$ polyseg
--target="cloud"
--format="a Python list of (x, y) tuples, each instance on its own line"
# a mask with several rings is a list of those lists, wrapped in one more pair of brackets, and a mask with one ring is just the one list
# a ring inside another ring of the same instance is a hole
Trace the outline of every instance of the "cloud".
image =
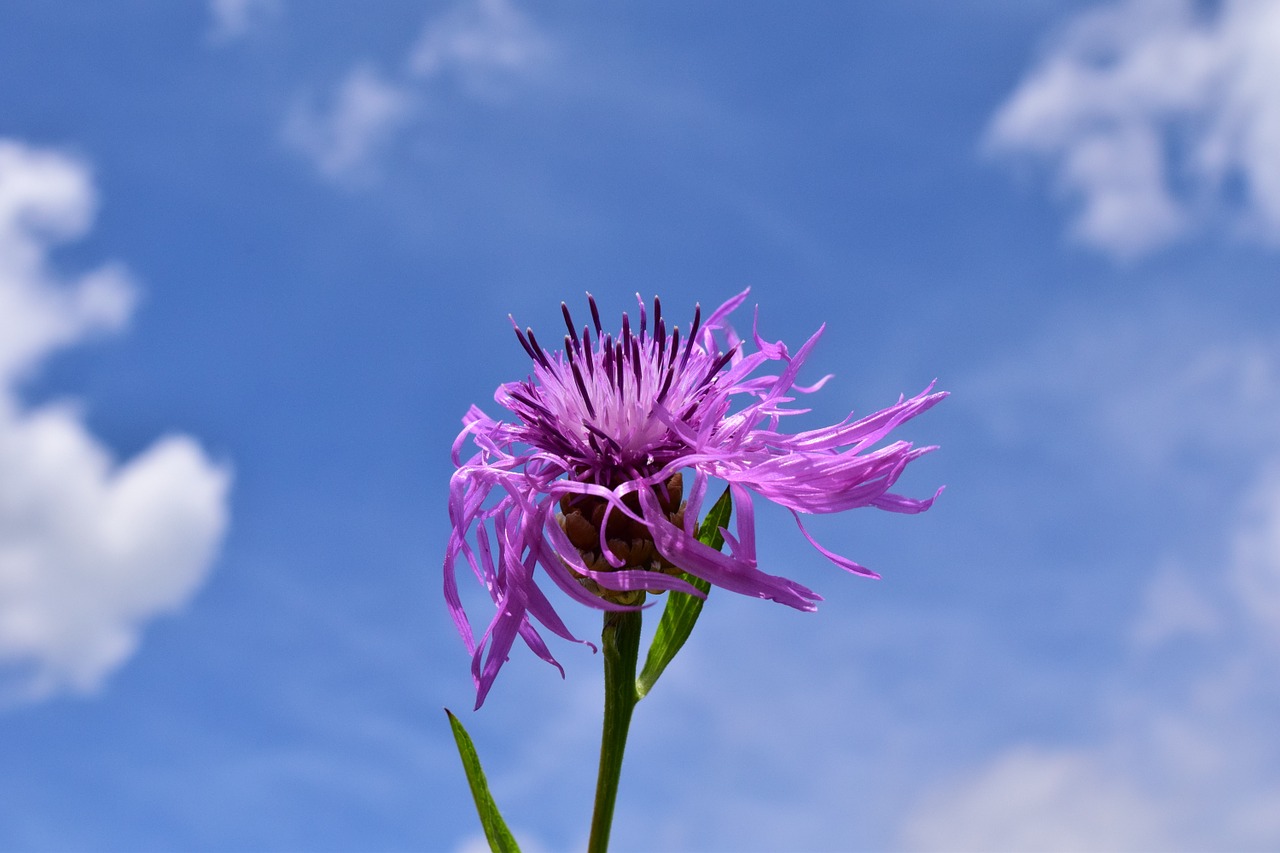
[(1173, 848), (1160, 834), (1160, 816), (1150, 803), (1089, 756), (1047, 753), (1028, 748), (1017, 748), (998, 758), (974, 778), (968, 779), (956, 791), (929, 803), (907, 828), (904, 843), (906, 849), (968, 851), (1008, 850), (1019, 851), (1150, 850)]
[(216, 43), (224, 43), (243, 38), (262, 28), (281, 13), (283, 0), (209, 0), (209, 10), (212, 20), (210, 39)]
[(472, 81), (481, 80), (487, 75), (529, 73), (543, 60), (548, 50), (547, 40), (533, 27), (530, 21), (506, 0), (478, 0), (474, 3), (459, 6), (437, 20), (429, 22), (409, 59), (410, 72), (418, 77), (429, 78), (453, 72), (469, 77)]
[(422, 112), (421, 105), (442, 95), (451, 81), (470, 98), (496, 99), (512, 81), (528, 77), (543, 64), (549, 53), (548, 41), (521, 12), (506, 0), (469, 0), (429, 22), (397, 75), (382, 75), (368, 63), (357, 64), (344, 77), (322, 108), (309, 99), (296, 102), (285, 123), (283, 136), (286, 144), (306, 156), (323, 176), (339, 184), (366, 183), (375, 171), (378, 160), (394, 140)]
[(312, 104), (297, 104), (285, 124), (284, 140), (309, 158), (323, 176), (338, 181), (350, 181), (368, 177), (375, 157), (389, 142), (393, 134), (410, 118), (412, 94), (401, 85), (385, 81), (371, 67), (362, 65), (353, 69), (335, 91), (327, 108), (316, 110)]
[(1137, 466), (1141, 474), (1167, 482), (1191, 475), (1188, 460), (1209, 459), (1216, 469), (1246, 461), (1252, 468), (1256, 456), (1277, 450), (1275, 423), (1280, 423), (1280, 352), (1272, 340), (1241, 334), (1224, 322), (1216, 325), (1209, 312), (1191, 312), (1177, 307), (1148, 306), (1141, 316), (1125, 314), (1078, 316), (1047, 330), (996, 366), (964, 380), (964, 399), (974, 404), (1000, 439), (1023, 448), (1042, 443), (1046, 421), (1075, 423), (1077, 442), (1048, 448), (1052, 452), (1076, 455), (1084, 441), (1092, 448), (1117, 450), (1121, 462)]
[(1035, 67), (996, 113), (987, 132), (986, 148), (996, 155), (1024, 155), (1044, 162), (1054, 171), (1057, 188), (1079, 205), (1070, 231), (1076, 240), (1124, 259), (1147, 254), (1220, 218), (1232, 224), (1241, 236), (1280, 245), (1280, 86), (1280, 3), (1230, 0), (1214, 5), (1184, 0), (1128, 0), (1081, 13), (1067, 24)]
[(74, 278), (61, 277), (47, 261), (52, 246), (84, 236), (93, 220), (96, 199), (86, 167), (72, 157), (0, 139), (0, 672), (6, 699), (38, 699), (61, 692), (92, 692), (136, 650), (141, 630), (150, 619), (186, 604), (204, 579), (227, 524), (228, 471), (210, 461), (191, 438), (169, 435), (123, 465), (87, 430), (76, 408), (66, 403), (26, 409), (15, 389), (54, 350), (124, 326), (135, 302), (134, 285), (120, 265), (109, 264)]
[[(1274, 709), (1280, 706), (1280, 443), (1273, 427), (1280, 416), (1280, 394), (1273, 379), (1280, 367), (1280, 347), (1239, 337), (1229, 342), (1190, 334), (1177, 320), (1151, 313), (1140, 323), (1117, 323), (1112, 333), (1049, 335), (1045, 353), (1002, 375), (1010, 407), (1031, 411), (1027, 389), (1035, 383), (1067, 409), (1088, 414), (1074, 419), (1075, 431), (1098, 429), (1107, 441), (1082, 437), (1070, 454), (1090, 447), (1095, 465), (1119, 474), (1159, 514), (1157, 494), (1187, 475), (1178, 471), (1183, 459), (1205, 459), (1221, 481), (1228, 466), (1247, 473), (1215, 516), (1205, 510), (1224, 489), (1192, 487), (1191, 511), (1208, 530), (1187, 535), (1168, 519), (1159, 522), (1170, 553), (1133, 569), (1147, 573), (1134, 609), (1119, 633), (1122, 654), (1102, 671), (1081, 706), (1087, 716), (1076, 736), (1012, 743), (928, 791), (903, 823), (900, 839), (908, 849), (990, 850), (1275, 849), (1280, 843), (1280, 733), (1274, 725)], [(1124, 467), (1142, 445), (1148, 445), (1137, 469)], [(1021, 369), (1038, 375), (1019, 383)], [(1194, 541), (1207, 531), (1208, 548)]]
[[(904, 826), (903, 845), (911, 849), (992, 850), (1274, 849), (1280, 842), (1280, 742), (1272, 711), (1280, 701), (1280, 459), (1276, 464), (1245, 501), (1223, 565), (1204, 565), (1194, 573), (1158, 573), (1152, 582), (1146, 606), (1136, 617), (1133, 655), (1123, 668), (1120, 687), (1105, 699), (1107, 725), (1097, 741), (1072, 746), (1016, 745), (926, 797)], [(1197, 589), (1200, 600), (1174, 605), (1193, 618), (1155, 636), (1148, 628), (1153, 622), (1169, 628), (1169, 585)]]

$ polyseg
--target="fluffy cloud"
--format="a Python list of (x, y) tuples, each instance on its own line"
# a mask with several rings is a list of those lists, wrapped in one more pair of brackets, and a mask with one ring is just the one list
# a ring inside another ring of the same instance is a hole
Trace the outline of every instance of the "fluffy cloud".
[(122, 329), (133, 307), (135, 289), (123, 269), (111, 264), (74, 278), (61, 277), (47, 262), (53, 245), (83, 236), (92, 222), (96, 201), (86, 168), (74, 158), (0, 139), (0, 669), (7, 698), (39, 698), (63, 691), (90, 692), (134, 652), (146, 621), (185, 605), (204, 579), (227, 522), (228, 471), (212, 463), (189, 437), (169, 435), (123, 465), (87, 430), (75, 408), (67, 403), (26, 410), (14, 389), (51, 352), (93, 334)]
[(339, 183), (359, 183), (371, 175), (378, 156), (413, 118), (417, 106), (431, 97), (433, 90), (453, 81), (473, 97), (490, 97), (502, 91), (508, 82), (531, 74), (549, 54), (547, 41), (524, 15), (506, 0), (470, 0), (428, 23), (398, 75), (383, 76), (365, 62), (350, 70), (324, 105), (305, 99), (295, 104), (286, 121), (283, 136), (286, 144), (306, 156), (323, 176)]
[(1057, 188), (1080, 204), (1071, 230), (1075, 239), (1123, 258), (1133, 258), (1161, 247), (1216, 218), (1226, 218), (1243, 236), (1280, 244), (1280, 97), (1280, 4), (1255, 0), (1228, 0), (1216, 5), (1188, 0), (1129, 0), (1083, 13), (1067, 25), (1038, 64), (995, 115), (988, 132), (987, 147), (997, 154), (1027, 155), (1047, 162), (1055, 173)]

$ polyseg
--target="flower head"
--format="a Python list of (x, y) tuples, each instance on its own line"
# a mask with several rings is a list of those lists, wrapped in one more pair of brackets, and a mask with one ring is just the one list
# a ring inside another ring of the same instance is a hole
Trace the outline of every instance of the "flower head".
[[(533, 363), (530, 377), (499, 386), (494, 399), (514, 416), (510, 421), (493, 420), (473, 405), (454, 444), (449, 506), (452, 530), (445, 558), (445, 594), (448, 607), (472, 657), (479, 707), (518, 635), (538, 656), (560, 668), (533, 623), (577, 643), (536, 581), (538, 569), (572, 599), (597, 609), (633, 609), (647, 593), (676, 590), (702, 595), (679, 575), (682, 571), (728, 590), (812, 611), (820, 596), (796, 582), (760, 571), (756, 558), (753, 493), (790, 509), (806, 539), (830, 560), (848, 571), (874, 577), (873, 572), (818, 545), (801, 524), (799, 513), (830, 513), (865, 506), (912, 514), (927, 509), (936, 497), (919, 500), (888, 493), (909, 462), (932, 449), (898, 441), (875, 448), (894, 428), (947, 396), (931, 388), (871, 415), (796, 434), (779, 432), (781, 417), (806, 411), (787, 407), (794, 392), (816, 392), (829, 376), (808, 388), (794, 384), (823, 327), (793, 354), (782, 342), (767, 343), (753, 326), (751, 353), (725, 320), (748, 296), (745, 290), (703, 320), (697, 307), (687, 332), (668, 327), (656, 297), (651, 319), (642, 300), (634, 327), (625, 313), (618, 336), (604, 332), (594, 299), (588, 297), (592, 322), (579, 332), (567, 307), (562, 305), (567, 330), (561, 351), (547, 351), (529, 329), (515, 334)], [(712, 476), (729, 484), (736, 516), (736, 535), (723, 531), (730, 553), (718, 552), (695, 539), (697, 519)], [(458, 593), (455, 568), (460, 556), (489, 592), (497, 612), (477, 643)], [(468, 439), (478, 451), (463, 464), (459, 451)], [(754, 375), (765, 363), (778, 363), (775, 374)], [(685, 500), (684, 479), (692, 478)]]

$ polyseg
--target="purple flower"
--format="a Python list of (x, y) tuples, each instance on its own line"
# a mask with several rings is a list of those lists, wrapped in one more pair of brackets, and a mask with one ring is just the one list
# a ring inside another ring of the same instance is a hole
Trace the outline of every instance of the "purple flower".
[[(675, 590), (702, 595), (679, 575), (683, 571), (731, 591), (813, 611), (820, 596), (794, 581), (762, 572), (757, 567), (752, 492), (791, 510), (804, 537), (827, 558), (848, 571), (876, 578), (873, 572), (820, 546), (801, 524), (799, 513), (830, 513), (866, 506), (904, 513), (924, 512), (938, 495), (922, 501), (888, 493), (909, 462), (933, 449), (899, 441), (874, 449), (894, 428), (947, 396), (931, 388), (867, 417), (793, 435), (778, 431), (781, 417), (808, 410), (788, 408), (793, 392), (815, 392), (830, 376), (807, 388), (794, 383), (823, 326), (793, 355), (783, 343), (762, 341), (753, 323), (754, 352), (748, 353), (725, 319), (748, 297), (744, 290), (701, 323), (699, 307), (686, 334), (668, 327), (655, 297), (651, 328), (641, 299), (637, 329), (624, 313), (619, 336), (604, 333), (595, 301), (589, 296), (592, 324), (578, 333), (567, 307), (562, 306), (568, 331), (560, 352), (547, 352), (530, 329), (515, 334), (534, 364), (532, 377), (499, 386), (494, 399), (515, 417), (509, 422), (493, 420), (473, 405), (453, 446), (449, 506), (452, 529), (445, 559), (444, 590), (449, 610), (470, 652), (479, 708), (518, 635), (537, 655), (562, 671), (531, 621), (577, 643), (536, 581), (538, 569), (574, 601), (603, 610), (633, 609), (648, 592)], [(729, 483), (736, 517), (736, 535), (724, 531), (729, 553), (718, 552), (695, 539), (697, 521), (711, 476)], [(492, 597), (497, 612), (477, 644), (459, 595), (455, 571), (460, 555)], [(463, 464), (459, 451), (469, 438), (478, 451)], [(752, 375), (769, 361), (778, 363), (777, 374)], [(685, 502), (682, 479), (690, 471), (693, 480)]]

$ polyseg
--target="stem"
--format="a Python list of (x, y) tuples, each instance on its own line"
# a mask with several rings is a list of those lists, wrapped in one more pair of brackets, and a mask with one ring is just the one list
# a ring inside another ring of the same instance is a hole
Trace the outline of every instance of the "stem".
[(602, 639), (605, 679), (605, 701), (600, 762), (593, 816), (587, 853), (604, 853), (607, 849), (626, 741), (633, 709), (639, 698), (636, 686), (636, 669), (642, 620), (640, 611), (605, 612)]

